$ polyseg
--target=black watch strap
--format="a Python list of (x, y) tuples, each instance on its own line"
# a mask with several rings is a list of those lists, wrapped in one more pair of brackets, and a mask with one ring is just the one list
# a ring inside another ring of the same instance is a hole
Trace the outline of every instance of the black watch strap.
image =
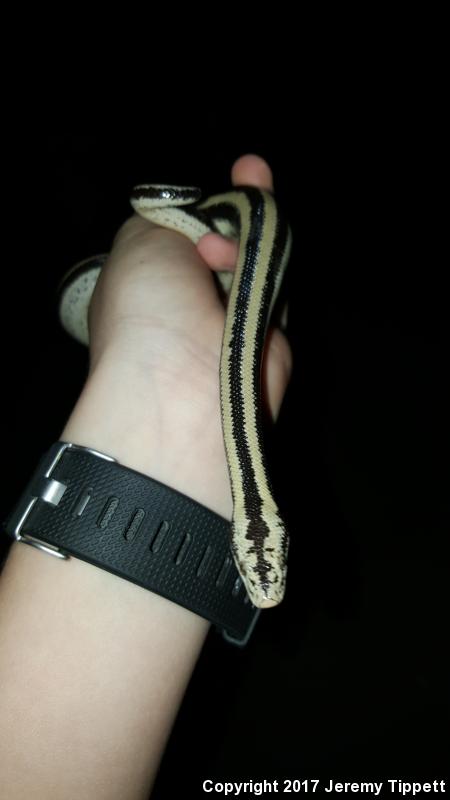
[(6, 532), (14, 539), (28, 543), (62, 558), (75, 556), (156, 593), (207, 619), (222, 630), (225, 639), (234, 644), (245, 645), (260, 613), (250, 601), (234, 564), (229, 545), (229, 522), (185, 495), (119, 463), (103, 453), (66, 442), (56, 442), (43, 456), (24, 493), (5, 523)]

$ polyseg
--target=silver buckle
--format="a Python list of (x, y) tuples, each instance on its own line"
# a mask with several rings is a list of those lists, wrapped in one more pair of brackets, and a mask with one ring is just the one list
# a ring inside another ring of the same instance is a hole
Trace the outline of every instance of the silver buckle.
[(33, 475), (27, 494), (23, 495), (14, 514), (16, 523), (10, 534), (16, 541), (31, 545), (49, 554), (67, 560), (71, 558), (56, 547), (28, 534), (20, 533), (35, 503), (40, 499), (57, 507), (68, 486), (50, 477), (52, 473), (66, 450), (81, 450), (108, 461), (116, 463), (117, 459), (90, 448), (68, 442), (60, 442), (53, 446), (46, 455), (50, 460), (49, 465), (43, 474)]
[(235, 637), (230, 634), (224, 629), (222, 631), (222, 635), (225, 640), (229, 643), (240, 647), (244, 647), (246, 646), (255, 627), (261, 612), (261, 609), (255, 609), (255, 613), (245, 634), (240, 638)]

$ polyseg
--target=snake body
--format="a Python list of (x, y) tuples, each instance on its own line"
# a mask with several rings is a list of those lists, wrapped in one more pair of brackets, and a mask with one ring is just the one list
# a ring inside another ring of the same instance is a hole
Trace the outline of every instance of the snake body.
[[(200, 190), (192, 187), (152, 185), (135, 186), (129, 201), (139, 215), (159, 225), (182, 233), (196, 244), (203, 235), (212, 231), (239, 240), (239, 252), (235, 272), (219, 272), (218, 277), (228, 297), (220, 365), (220, 389), (222, 424), (233, 502), (230, 547), (238, 571), (252, 603), (258, 608), (266, 608), (279, 604), (284, 596), (287, 569), (288, 535), (273, 496), (263, 446), (261, 380), (261, 364), (267, 328), (289, 258), (291, 246), (291, 232), (271, 192), (252, 187), (241, 187), (200, 201)], [(59, 312), (63, 327), (81, 342), (88, 345), (87, 309), (100, 271), (107, 255), (83, 261), (66, 274), (61, 285)]]

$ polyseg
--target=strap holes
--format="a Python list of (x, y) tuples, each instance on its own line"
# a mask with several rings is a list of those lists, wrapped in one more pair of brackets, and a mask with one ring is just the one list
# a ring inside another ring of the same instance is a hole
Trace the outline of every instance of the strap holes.
[(90, 500), (93, 493), (93, 487), (87, 487), (79, 494), (77, 499), (74, 504), (72, 510), (71, 515), (73, 518), (80, 517), (83, 513), (86, 507)]
[(232, 593), (232, 597), (237, 597), (238, 594), (242, 585), (242, 579), (238, 576), (235, 581), (233, 586)]
[(167, 521), (163, 521), (160, 525), (156, 534), (150, 546), (151, 552), (156, 554), (162, 547), (170, 527), (169, 523)]
[(176, 566), (181, 565), (184, 561), (192, 541), (192, 537), (191, 534), (186, 534), (182, 543), (177, 553), (175, 561)]
[(131, 542), (135, 539), (144, 519), (145, 515), (145, 511), (141, 508), (136, 509), (129, 522), (123, 534), (125, 540)]
[(99, 517), (97, 522), (97, 526), (102, 529), (106, 528), (114, 515), (119, 505), (119, 499), (116, 497), (110, 497), (106, 503), (102, 512)]
[(213, 548), (209, 545), (208, 545), (204, 552), (203, 556), (201, 560), (196, 573), (197, 577), (201, 577), (206, 571), (210, 561), (213, 552)]
[(231, 557), (227, 556), (224, 561), (221, 568), (216, 581), (216, 587), (222, 587), (225, 583), (232, 561)]

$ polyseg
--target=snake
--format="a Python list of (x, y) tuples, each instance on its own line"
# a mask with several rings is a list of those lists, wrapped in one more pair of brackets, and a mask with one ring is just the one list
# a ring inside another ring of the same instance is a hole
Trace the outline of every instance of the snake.
[[(217, 271), (218, 288), (226, 298), (226, 313), (219, 368), (221, 420), (233, 505), (230, 533), (230, 550), (238, 572), (250, 600), (256, 608), (269, 608), (279, 604), (285, 595), (289, 536), (274, 497), (264, 446), (261, 373), (264, 347), (268, 328), (290, 256), (292, 241), (291, 229), (271, 191), (253, 186), (240, 186), (204, 199), (198, 187), (153, 184), (139, 184), (132, 189), (130, 203), (137, 214), (157, 225), (185, 235), (196, 245), (203, 235), (213, 232), (239, 242), (235, 271)], [(107, 260), (108, 253), (80, 261), (66, 273), (58, 288), (58, 307), (60, 323), (67, 332), (84, 345), (89, 345), (88, 308), (100, 272)]]

